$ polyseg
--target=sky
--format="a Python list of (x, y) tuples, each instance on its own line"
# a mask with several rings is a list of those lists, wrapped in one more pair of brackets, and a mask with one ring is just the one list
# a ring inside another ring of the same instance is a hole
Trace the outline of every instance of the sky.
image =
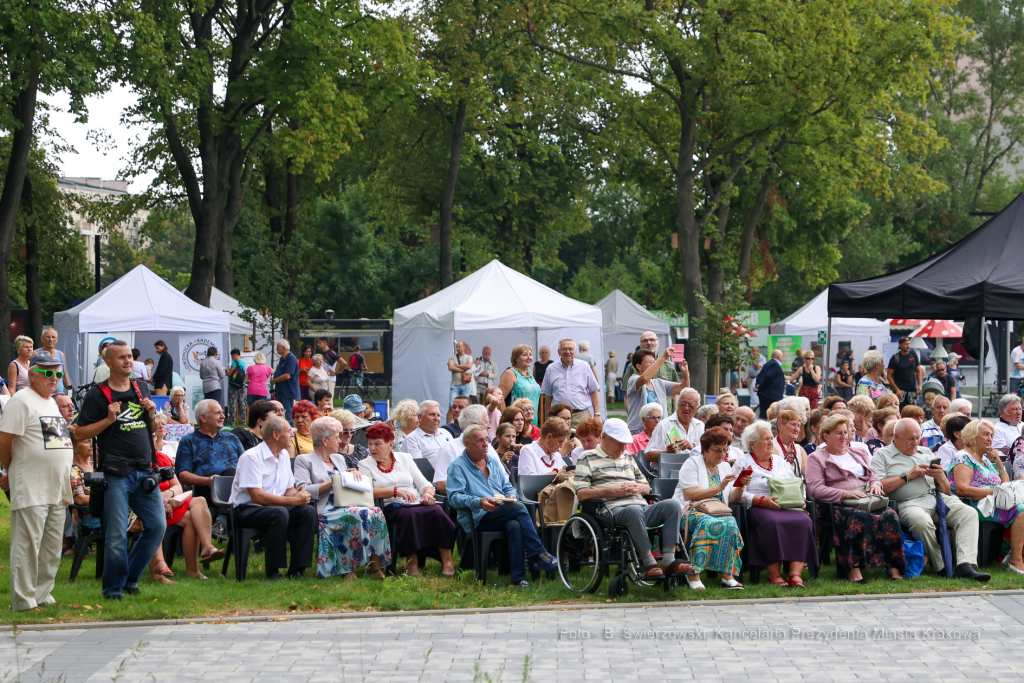
[[(58, 165), (63, 176), (80, 177), (98, 177), (105, 180), (117, 179), (121, 177), (120, 171), (126, 166), (132, 140), (144, 134), (146, 130), (138, 125), (130, 128), (121, 124), (121, 116), (124, 108), (135, 103), (138, 99), (130, 89), (115, 85), (109, 92), (99, 96), (87, 98), (89, 123), (75, 123), (75, 116), (68, 112), (68, 98), (63, 95), (42, 98), (53, 108), (49, 115), (50, 127), (56, 131), (66, 144), (72, 146), (76, 151), (62, 154), (58, 159)], [(137, 192), (146, 188), (153, 176), (133, 180), (129, 186), (130, 191)], [(107, 138), (110, 145), (109, 149), (101, 149), (90, 136), (98, 133)]]

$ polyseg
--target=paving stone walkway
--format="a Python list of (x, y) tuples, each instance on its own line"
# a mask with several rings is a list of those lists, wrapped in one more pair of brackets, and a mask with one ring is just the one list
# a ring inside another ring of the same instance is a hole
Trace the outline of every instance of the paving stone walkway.
[(64, 681), (68, 683), (115, 681), (170, 683), (209, 681), (217, 683), (432, 681), (599, 681), (609, 683), (689, 680), (742, 682), (845, 681), (1021, 681), (1024, 658), (1024, 596), (1010, 596), (872, 600), (860, 602), (807, 602), (752, 605), (662, 606), (575, 610), (231, 624), (204, 624), (24, 632), (0, 637), (0, 681)]

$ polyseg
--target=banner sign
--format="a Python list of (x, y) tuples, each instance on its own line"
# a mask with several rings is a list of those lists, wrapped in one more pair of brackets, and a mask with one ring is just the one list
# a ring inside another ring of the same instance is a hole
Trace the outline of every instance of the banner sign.
[(768, 357), (771, 358), (771, 352), (777, 349), (782, 352), (782, 358), (781, 363), (784, 371), (788, 371), (796, 357), (796, 350), (802, 347), (802, 336), (798, 335), (768, 335)]
[(217, 345), (211, 338), (194, 333), (184, 333), (179, 336), (179, 355), (180, 372), (181, 376), (199, 376), (200, 364), (206, 359), (208, 349)]

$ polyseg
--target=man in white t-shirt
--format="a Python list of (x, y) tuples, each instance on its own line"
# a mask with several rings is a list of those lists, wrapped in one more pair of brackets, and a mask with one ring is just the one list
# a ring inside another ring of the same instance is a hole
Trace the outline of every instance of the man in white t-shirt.
[(626, 388), (628, 417), (627, 424), (633, 436), (645, 430), (640, 415), (641, 408), (649, 403), (656, 403), (662, 407), (662, 414), (668, 414), (668, 396), (676, 397), (689, 383), (688, 365), (684, 359), (680, 364), (682, 382), (673, 382), (657, 377), (660, 368), (671, 359), (672, 350), (667, 348), (660, 358), (651, 350), (642, 348), (634, 353), (631, 362), (638, 372), (628, 378)]
[[(454, 460), (465, 451), (462, 434), (469, 426), (476, 425), (488, 427), (490, 422), (487, 410), (483, 405), (470, 405), (463, 409), (459, 416), (460, 436), (442, 445), (436, 454), (433, 464), (434, 468), (433, 484), (438, 493), (447, 493), (446, 488), (447, 475), (449, 467)], [(487, 452), (501, 460), (493, 447), (489, 443)]]
[(60, 562), (66, 509), (73, 501), (70, 483), (73, 449), (67, 423), (52, 396), (62, 378), (60, 358), (40, 349), (31, 358), (29, 364), (29, 391), (18, 392), (8, 403), (0, 420), (0, 464), (8, 470), (11, 499), (10, 542), (10, 586), (11, 604), (14, 611), (37, 610), (56, 602), (51, 594)]
[(418, 410), (419, 426), (404, 439), (403, 448), (414, 458), (425, 458), (434, 466), (437, 454), (442, 446), (453, 439), (448, 431), (440, 428), (441, 416), (438, 401), (426, 400), (421, 402)]
[(1022, 404), (1020, 395), (1007, 393), (1000, 398), (998, 405), (1000, 417), (995, 426), (995, 434), (992, 447), (996, 449), (1009, 448), (1021, 434)]

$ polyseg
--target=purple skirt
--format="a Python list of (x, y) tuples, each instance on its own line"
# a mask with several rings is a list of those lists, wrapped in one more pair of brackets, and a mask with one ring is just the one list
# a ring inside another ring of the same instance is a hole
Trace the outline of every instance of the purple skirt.
[(753, 506), (747, 511), (748, 527), (746, 546), (748, 553), (748, 564), (763, 567), (782, 561), (795, 561), (818, 565), (818, 557), (815, 539), (814, 524), (809, 515), (803, 510), (771, 510)]
[(391, 539), (392, 548), (402, 557), (408, 557), (424, 550), (426, 556), (439, 558), (438, 548), (452, 549), (454, 545), (456, 536), (456, 528), (454, 523), (445, 513), (442, 505), (422, 506), (402, 506), (386, 505), (383, 510), (388, 525), (394, 524), (394, 533)]

